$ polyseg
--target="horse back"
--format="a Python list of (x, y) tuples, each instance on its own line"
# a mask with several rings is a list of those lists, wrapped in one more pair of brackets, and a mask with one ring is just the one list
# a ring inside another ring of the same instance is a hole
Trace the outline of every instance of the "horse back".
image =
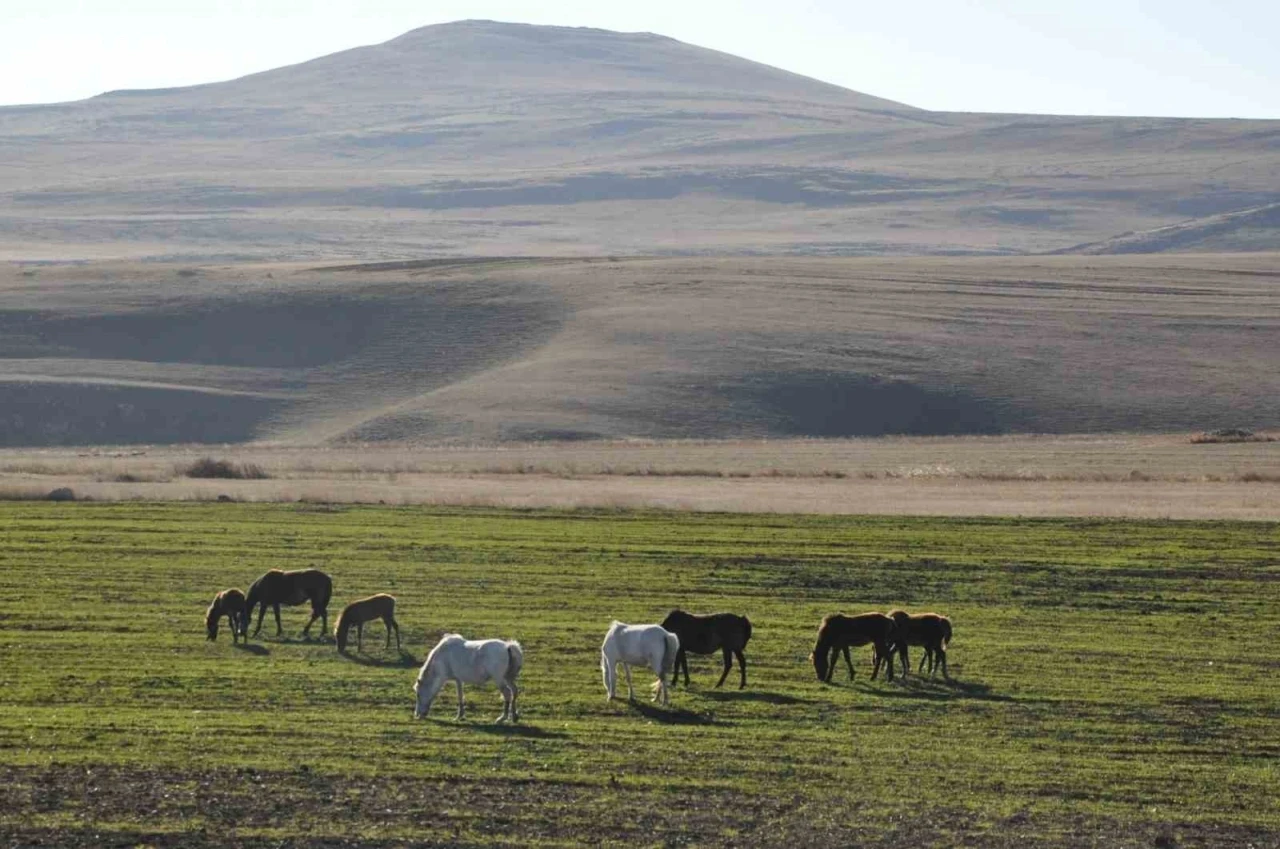
[(819, 630), (819, 642), (829, 644), (845, 644), (856, 647), (870, 643), (887, 641), (894, 633), (897, 626), (893, 619), (883, 613), (866, 613), (853, 616), (835, 614), (825, 617)]

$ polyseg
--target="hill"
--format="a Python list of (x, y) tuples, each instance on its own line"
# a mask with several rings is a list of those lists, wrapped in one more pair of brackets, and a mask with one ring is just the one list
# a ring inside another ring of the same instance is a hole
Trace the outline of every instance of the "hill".
[(386, 440), (439, 443), (607, 438), (698, 438), (1193, 430), (1280, 423), (1280, 370), (1276, 369), (1280, 316), (1276, 255), (1182, 256), (1175, 265), (1160, 257), (933, 258), (651, 258), (442, 260), (318, 268), (297, 264), (206, 266), (129, 262), (3, 270), (0, 278), (0, 445), (278, 441), (313, 445)]
[[(281, 260), (353, 257), (368, 260), (454, 255), (1027, 253), (1060, 250), (1280, 202), (1280, 122), (958, 114), (920, 110), (655, 35), (467, 21), (415, 30), (397, 39), (230, 81), (177, 89), (111, 92), (76, 103), (0, 108), (0, 258), (28, 260), (118, 257)], [(1225, 248), (1280, 248), (1273, 229)]]

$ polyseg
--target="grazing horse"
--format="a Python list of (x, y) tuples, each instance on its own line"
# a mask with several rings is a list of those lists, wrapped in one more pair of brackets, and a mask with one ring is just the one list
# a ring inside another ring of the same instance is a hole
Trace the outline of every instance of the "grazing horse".
[(723, 672), (715, 688), (722, 686), (732, 666), (733, 657), (737, 658), (740, 671), (740, 690), (746, 685), (746, 666), (743, 651), (752, 634), (752, 626), (747, 617), (729, 613), (719, 613), (708, 615), (694, 615), (677, 609), (670, 612), (662, 623), (662, 628), (677, 635), (679, 642), (671, 683), (675, 687), (683, 665), (686, 687), (690, 686), (686, 651), (707, 656), (721, 649), (723, 657)]
[(495, 682), (502, 694), (504, 702), (503, 712), (495, 722), (518, 721), (516, 702), (519, 691), (516, 681), (523, 664), (523, 654), (519, 642), (494, 639), (468, 641), (457, 634), (446, 634), (430, 652), (414, 684), (417, 701), (414, 717), (420, 719), (427, 715), (435, 698), (448, 680), (454, 680), (457, 686), (458, 706), (456, 720), (464, 719), (463, 683), (482, 684), (490, 680)]
[(310, 569), (285, 572), (277, 569), (272, 569), (263, 575), (250, 586), (246, 603), (246, 627), (253, 614), (255, 606), (261, 604), (254, 636), (259, 634), (268, 605), (272, 607), (277, 625), (277, 637), (283, 633), (280, 616), (280, 605), (294, 606), (310, 600), (312, 615), (302, 634), (309, 637), (309, 629), (317, 618), (322, 620), (322, 635), (327, 629), (327, 607), (332, 594), (332, 581), (328, 575), (318, 569)]
[(897, 628), (895, 647), (902, 665), (903, 674), (906, 675), (909, 668), (908, 645), (923, 646), (924, 652), (917, 671), (920, 672), (928, 660), (930, 676), (934, 674), (936, 665), (940, 659), (944, 677), (949, 678), (946, 657), (947, 646), (952, 636), (952, 628), (949, 618), (935, 613), (909, 614), (901, 610), (893, 610), (888, 615), (895, 621)]
[(680, 646), (679, 638), (658, 624), (628, 625), (614, 620), (606, 634), (601, 650), (601, 667), (608, 700), (615, 698), (617, 679), (616, 667), (619, 662), (623, 664), (630, 700), (635, 701), (630, 668), (632, 664), (646, 666), (652, 670), (657, 677), (654, 700), (659, 700), (664, 707), (670, 703), (665, 677), (672, 671)]
[(894, 620), (882, 613), (867, 613), (854, 616), (832, 614), (824, 617), (819, 627), (817, 641), (810, 657), (819, 681), (830, 682), (840, 652), (842, 652), (849, 670), (850, 680), (854, 680), (854, 670), (848, 648), (870, 644), (874, 645), (875, 661), (871, 679), (875, 679), (882, 663), (887, 661), (887, 675), (889, 680), (893, 680), (894, 672), (890, 647), (895, 640), (896, 628)]
[(394, 617), (396, 598), (388, 594), (382, 593), (352, 602), (343, 608), (337, 621), (334, 632), (337, 649), (340, 653), (345, 653), (347, 645), (349, 629), (353, 626), (357, 629), (357, 650), (362, 652), (362, 636), (363, 624), (378, 618), (382, 619), (386, 630), (386, 648), (389, 649), (392, 631), (394, 627), (398, 650), (401, 646), (399, 626)]
[(206, 613), (207, 639), (213, 642), (217, 638), (220, 619), (225, 615), (231, 628), (234, 644), (238, 637), (244, 637), (247, 643), (247, 627), (248, 619), (245, 609), (245, 595), (240, 589), (232, 588), (218, 593), (214, 598)]

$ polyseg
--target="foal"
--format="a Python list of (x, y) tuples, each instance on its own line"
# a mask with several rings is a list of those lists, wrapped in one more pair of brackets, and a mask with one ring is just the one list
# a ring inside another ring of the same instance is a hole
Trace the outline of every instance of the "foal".
[[(908, 645), (921, 646), (924, 650), (917, 673), (922, 670), (928, 660), (930, 676), (934, 674), (936, 665), (940, 659), (944, 677), (949, 678), (946, 655), (947, 647), (952, 635), (950, 618), (935, 613), (909, 614), (901, 610), (894, 610), (888, 614), (894, 621), (897, 627), (897, 635), (895, 639), (895, 648), (901, 662), (904, 676), (909, 668)], [(893, 664), (890, 658), (891, 669)]]
[(362, 651), (362, 636), (363, 624), (376, 619), (382, 619), (386, 630), (386, 648), (389, 649), (392, 629), (395, 630), (397, 649), (401, 649), (400, 630), (394, 616), (396, 599), (389, 594), (381, 593), (349, 603), (342, 611), (336, 623), (334, 633), (338, 652), (342, 653), (346, 651), (349, 630), (353, 625), (357, 630), (357, 652)]
[(231, 588), (218, 593), (214, 598), (206, 613), (207, 639), (213, 642), (217, 638), (220, 620), (224, 615), (227, 619), (233, 636), (233, 643), (237, 642), (237, 637), (243, 637), (247, 643), (247, 625), (248, 619), (245, 608), (245, 596), (239, 589)]
[(873, 680), (877, 677), (881, 664), (887, 660), (887, 678), (893, 681), (894, 671), (890, 649), (896, 637), (896, 625), (893, 619), (881, 613), (866, 613), (850, 617), (839, 614), (828, 615), (821, 621), (816, 644), (810, 657), (819, 681), (830, 682), (839, 653), (843, 654), (849, 669), (850, 680), (854, 680), (854, 670), (848, 649), (872, 643), (875, 651), (875, 662), (872, 676)]
[(733, 657), (737, 658), (740, 671), (740, 690), (746, 685), (746, 666), (743, 651), (752, 634), (752, 626), (747, 617), (729, 613), (719, 613), (708, 615), (693, 615), (677, 609), (670, 612), (662, 623), (662, 628), (677, 635), (679, 642), (671, 684), (675, 687), (682, 665), (684, 670), (685, 684), (689, 687), (689, 675), (686, 651), (707, 656), (720, 649), (723, 657), (723, 671), (715, 688), (722, 686), (732, 667)]

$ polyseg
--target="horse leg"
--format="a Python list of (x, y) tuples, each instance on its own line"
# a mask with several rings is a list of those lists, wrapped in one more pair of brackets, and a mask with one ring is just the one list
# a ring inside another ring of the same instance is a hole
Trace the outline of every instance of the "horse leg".
[(849, 673), (850, 681), (853, 681), (855, 677), (855, 671), (851, 659), (850, 649), (848, 645), (842, 647), (843, 656), (846, 662)]
[(389, 615), (383, 618), (386, 635), (384, 649), (389, 649), (391, 637), (391, 629), (393, 621)]
[(727, 646), (722, 647), (723, 663), (723, 671), (721, 676), (715, 687), (718, 688), (722, 686), (732, 666), (733, 661), (731, 651)]
[(902, 675), (905, 677), (908, 673), (910, 664), (909, 659), (909, 650), (908, 645), (904, 640), (897, 648), (902, 670)]
[(358, 653), (362, 653), (362, 642), (363, 622), (359, 622), (361, 623), (357, 623), (357, 649)]
[[(397, 650), (401, 651), (401, 639), (400, 630), (398, 624), (392, 616), (391, 621), (391, 625), (395, 628), (395, 632), (397, 645)], [(388, 648), (389, 646), (389, 637), (390, 635), (388, 631)]]
[(616, 670), (606, 655), (602, 652), (601, 659), (601, 669), (603, 678), (603, 682), (606, 689), (606, 700), (610, 701), (614, 699), (615, 695)]
[(513, 695), (511, 691), (509, 683), (502, 681), (498, 686), (503, 699), (503, 712), (495, 721), (496, 724), (502, 724), (506, 722), (510, 715), (512, 707)]
[(946, 649), (940, 645), (937, 650), (937, 654), (941, 662), (941, 666), (944, 678), (950, 680), (949, 673), (947, 667), (947, 660)]
[(931, 663), (932, 655), (932, 648), (926, 645), (922, 647), (922, 655), (918, 666), (917, 673), (922, 674), (927, 661)]
[(277, 603), (273, 605), (274, 616), (277, 626), (277, 636), (282, 636), (282, 626), (280, 614), (280, 605)]
[[(258, 617), (257, 624), (253, 636), (257, 637), (260, 633), (264, 617), (267, 610), (267, 605), (264, 601), (258, 609)], [(249, 610), (249, 618), (252, 619), (252, 609)]]
[(455, 718), (459, 721), (463, 720), (465, 715), (465, 706), (463, 696), (463, 686), (460, 678), (455, 680), (458, 700), (458, 710)]
[(635, 701), (630, 664), (623, 660), (623, 666), (628, 687), (629, 701)]
[(741, 649), (735, 649), (734, 653), (737, 659), (739, 665), (741, 676), (740, 689), (744, 689), (746, 685), (746, 664), (744, 655)]

